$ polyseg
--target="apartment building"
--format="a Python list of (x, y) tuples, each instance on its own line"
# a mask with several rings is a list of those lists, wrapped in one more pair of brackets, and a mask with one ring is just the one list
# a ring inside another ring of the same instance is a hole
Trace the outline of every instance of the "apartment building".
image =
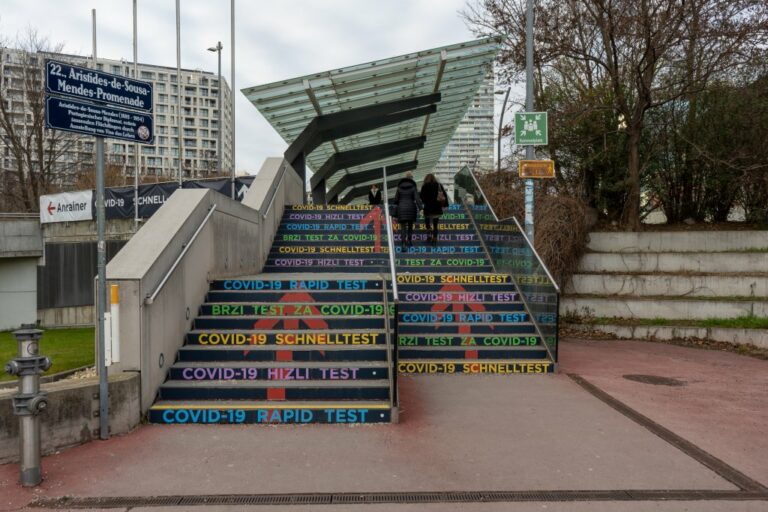
[(459, 124), (453, 136), (444, 149), (440, 159), (436, 165), (434, 172), (439, 181), (444, 185), (450, 197), (453, 196), (454, 175), (465, 165), (472, 167), (476, 163), (475, 169), (485, 171), (494, 169), (494, 142), (495, 138), (494, 125), (494, 80), (493, 75), (488, 75), (481, 85), (469, 108)]
[[(222, 136), (222, 168), (228, 173), (232, 165), (231, 90), (222, 78), (222, 126), (219, 125), (218, 74), (209, 71), (181, 69), (181, 84), (177, 79), (175, 67), (138, 63), (136, 78), (153, 83), (155, 137), (153, 145), (140, 145), (139, 169), (141, 174), (173, 178), (177, 177), (179, 161), (181, 156), (185, 177), (206, 177), (217, 170), (219, 130)], [(91, 59), (75, 55), (46, 53), (30, 54), (19, 50), (4, 48), (0, 50), (0, 91), (8, 109), (12, 112), (13, 123), (19, 125), (30, 124), (32, 119), (25, 102), (24, 66), (37, 66), (42, 78), (44, 59), (51, 58), (91, 67)], [(62, 176), (74, 175), (79, 171), (93, 168), (95, 139), (85, 136), (68, 135), (67, 150), (57, 157), (56, 165), (62, 170)], [(105, 158), (107, 163), (122, 169), (126, 176), (133, 176), (136, 168), (134, 144), (108, 138), (105, 142)], [(97, 59), (97, 68), (108, 73), (134, 77), (133, 64), (127, 60)], [(13, 154), (6, 145), (0, 145), (0, 170), (5, 171), (14, 167)], [(178, 94), (181, 94), (181, 112), (177, 112)], [(179, 137), (181, 137), (183, 155), (179, 155)], [(178, 116), (182, 117), (181, 135), (179, 133)], [(6, 136), (0, 128), (0, 137)]]

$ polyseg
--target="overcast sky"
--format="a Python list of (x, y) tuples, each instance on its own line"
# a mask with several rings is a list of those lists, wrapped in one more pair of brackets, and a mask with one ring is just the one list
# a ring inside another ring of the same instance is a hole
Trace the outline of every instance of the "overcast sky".
[[(465, 0), (236, 0), (237, 168), (255, 173), (266, 156), (281, 156), (286, 146), (284, 142), (238, 90), (246, 87), (468, 40), (475, 39), (458, 14), (465, 4)], [(132, 60), (132, 0), (0, 0), (0, 35), (10, 39), (30, 25), (53, 43), (64, 43), (66, 53), (91, 55), (91, 8), (97, 8), (98, 34), (98, 53), (100, 57)], [(205, 50), (222, 40), (222, 73), (230, 83), (230, 0), (181, 0), (181, 67), (216, 71), (216, 55)], [(175, 0), (138, 0), (138, 58), (140, 62), (176, 67)]]

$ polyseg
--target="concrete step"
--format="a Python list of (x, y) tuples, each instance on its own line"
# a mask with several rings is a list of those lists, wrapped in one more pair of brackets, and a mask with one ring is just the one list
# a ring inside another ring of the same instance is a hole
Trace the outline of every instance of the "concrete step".
[(315, 331), (301, 331), (297, 329), (271, 330), (256, 330), (250, 329), (216, 329), (194, 330), (189, 331), (186, 336), (186, 345), (217, 346), (232, 346), (247, 350), (250, 347), (275, 345), (279, 347), (307, 346), (374, 345), (386, 345), (386, 333), (381, 330), (346, 329), (342, 331), (331, 331), (327, 330)]
[(768, 298), (768, 277), (728, 275), (644, 274), (595, 274), (581, 273), (573, 276), (572, 281), (566, 289), (566, 293), (577, 294), (654, 296), (723, 297), (731, 297), (735, 296)]
[(734, 318), (744, 316), (768, 316), (768, 300), (730, 300), (658, 297), (625, 297), (590, 295), (572, 295), (562, 297), (560, 304), (560, 315), (572, 313), (581, 316), (589, 315), (599, 317), (638, 318), (646, 319), (661, 318), (692, 319), (702, 320), (712, 318)]
[(588, 253), (583, 255), (579, 263), (579, 272), (591, 273), (600, 272), (633, 273), (646, 274), (660, 272), (676, 273), (681, 272), (710, 273), (730, 272), (747, 274), (768, 273), (768, 254), (764, 253), (733, 252), (711, 253), (690, 252), (689, 253)]
[(637, 233), (615, 232), (594, 232), (589, 234), (588, 250), (607, 253), (666, 252), (722, 252), (758, 249), (768, 250), (768, 231), (701, 231), (695, 232), (687, 231), (685, 232), (647, 232)]
[(423, 334), (421, 335), (398, 335), (398, 341), (399, 347), (416, 347), (420, 346), (433, 347), (462, 347), (465, 349), (488, 347), (513, 347), (536, 346), (540, 344), (540, 339), (537, 334), (517, 335), (505, 335), (491, 334), (479, 335), (475, 334), (445, 335)]
[(234, 361), (260, 361), (264, 362), (279, 361), (320, 362), (387, 361), (387, 347), (383, 344), (371, 345), (361, 345), (345, 344), (341, 345), (323, 344), (321, 345), (288, 345), (284, 346), (274, 345), (217, 345), (213, 346), (193, 345), (185, 345), (180, 348), (178, 354), (178, 361), (193, 362)]
[(568, 323), (565, 328), (586, 333), (597, 332), (608, 334), (620, 339), (647, 340), (700, 340), (729, 343), (739, 345), (749, 344), (768, 350), (768, 329), (754, 329), (711, 327), (701, 327), (685, 325), (685, 321), (680, 321), (680, 325), (667, 325), (661, 326), (608, 324), (604, 325), (580, 324)]

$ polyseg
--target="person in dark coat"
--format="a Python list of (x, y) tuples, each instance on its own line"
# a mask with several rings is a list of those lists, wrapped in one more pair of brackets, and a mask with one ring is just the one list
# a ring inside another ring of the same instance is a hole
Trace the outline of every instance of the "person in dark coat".
[(429, 242), (436, 246), (438, 236), (438, 225), (440, 217), (443, 213), (443, 207), (447, 201), (447, 195), (443, 187), (431, 172), (425, 178), (420, 193), (420, 197), (424, 207), (425, 229), (428, 233), (431, 229), (429, 236)]
[(395, 197), (395, 203), (397, 206), (397, 218), (401, 228), (401, 247), (412, 247), (412, 241), (413, 225), (417, 218), (421, 201), (418, 192), (418, 188), (416, 183), (413, 179), (411, 172), (407, 172), (404, 178), (399, 181)]
[(368, 195), (368, 200), (370, 205), (381, 205), (382, 201), (381, 195), (381, 191), (376, 184), (373, 184), (370, 189)]

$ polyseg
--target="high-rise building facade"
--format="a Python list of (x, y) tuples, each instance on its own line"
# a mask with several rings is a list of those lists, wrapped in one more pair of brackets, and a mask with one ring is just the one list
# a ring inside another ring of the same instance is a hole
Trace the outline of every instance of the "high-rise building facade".
[(494, 168), (494, 80), (492, 74), (485, 78), (465, 115), (459, 124), (453, 136), (445, 148), (435, 168), (434, 174), (445, 187), (449, 197), (453, 197), (454, 176), (464, 165), (480, 170), (490, 170)]
[[(231, 90), (222, 77), (222, 99), (223, 109), (220, 127), (219, 122), (218, 74), (206, 71), (181, 69), (181, 112), (177, 112), (179, 88), (175, 68), (138, 63), (136, 78), (153, 83), (153, 93), (155, 138), (152, 145), (139, 144), (140, 174), (176, 179), (179, 165), (179, 134), (183, 143), (182, 163), (184, 178), (207, 177), (217, 171), (219, 130), (222, 136), (222, 168), (226, 174), (230, 172), (232, 163)], [(0, 48), (0, 91), (14, 125), (23, 133), (32, 119), (25, 98), (30, 86), (23, 66), (37, 66), (42, 80), (44, 59), (50, 58), (90, 67), (93, 60), (84, 57), (65, 54), (41, 53), (30, 54), (20, 50)], [(71, 135), (66, 151), (57, 156), (57, 165), (69, 176), (94, 168), (94, 137)], [(134, 143), (108, 138), (105, 142), (105, 161), (114, 168), (118, 168), (127, 176), (133, 176), (136, 168)], [(97, 59), (97, 68), (104, 72), (133, 77), (133, 63), (127, 60)], [(0, 144), (0, 170), (5, 171), (15, 167), (14, 155), (7, 144)], [(7, 134), (0, 127), (0, 143)], [(179, 133), (178, 116), (181, 116), (181, 135)], [(62, 185), (66, 185), (67, 177), (61, 176)]]

